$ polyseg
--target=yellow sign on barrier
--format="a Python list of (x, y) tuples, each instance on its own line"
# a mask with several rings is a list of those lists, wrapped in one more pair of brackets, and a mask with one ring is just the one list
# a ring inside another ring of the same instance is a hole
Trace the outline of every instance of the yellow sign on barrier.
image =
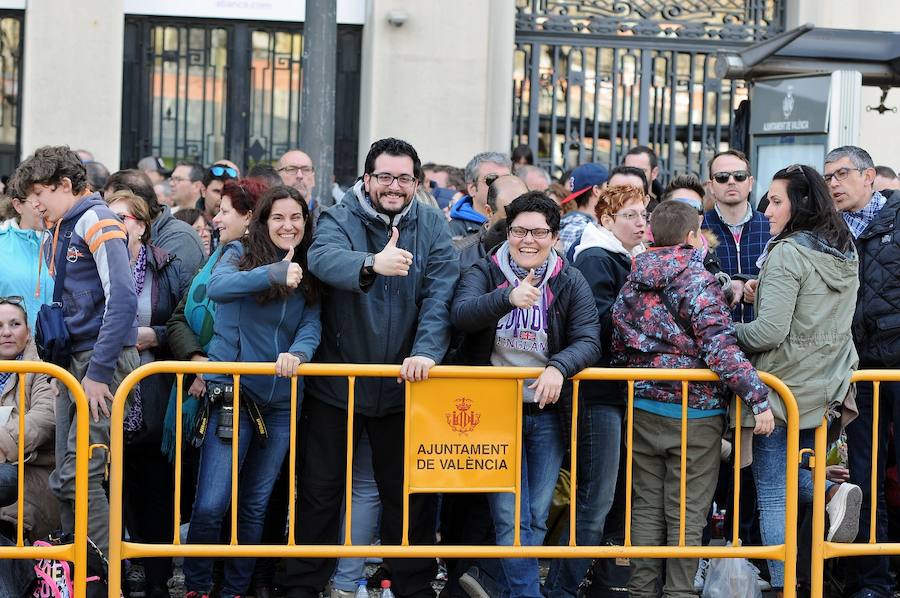
[(516, 488), (515, 461), (518, 451), (517, 422), (517, 407), (521, 400), (517, 380), (443, 379), (431, 379), (411, 386), (410, 441), (407, 447), (407, 458), (410, 462), (410, 491), (483, 491)]

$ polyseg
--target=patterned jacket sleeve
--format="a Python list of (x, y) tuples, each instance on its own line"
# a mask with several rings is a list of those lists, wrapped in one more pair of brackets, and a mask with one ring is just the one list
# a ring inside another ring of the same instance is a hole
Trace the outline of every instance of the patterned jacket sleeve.
[(768, 388), (761, 381), (755, 369), (738, 346), (733, 326), (720, 285), (710, 275), (702, 278), (703, 285), (691, 301), (690, 312), (694, 335), (698, 342), (702, 358), (730, 389), (743, 399), (756, 415), (769, 408), (768, 397)]

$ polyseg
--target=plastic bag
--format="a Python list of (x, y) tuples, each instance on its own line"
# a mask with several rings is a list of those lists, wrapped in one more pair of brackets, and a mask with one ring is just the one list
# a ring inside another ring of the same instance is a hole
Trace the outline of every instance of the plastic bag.
[(758, 571), (747, 559), (739, 558), (726, 558), (724, 559), (711, 559), (702, 594), (702, 598), (762, 598), (762, 594), (757, 584), (757, 577)]

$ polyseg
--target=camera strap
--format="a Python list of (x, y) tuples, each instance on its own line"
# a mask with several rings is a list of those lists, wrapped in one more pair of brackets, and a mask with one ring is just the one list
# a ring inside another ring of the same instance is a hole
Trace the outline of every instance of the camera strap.
[(245, 400), (243, 404), (254, 426), (255, 431), (258, 436), (260, 441), (264, 444), (268, 437), (266, 425), (258, 406), (253, 400)]

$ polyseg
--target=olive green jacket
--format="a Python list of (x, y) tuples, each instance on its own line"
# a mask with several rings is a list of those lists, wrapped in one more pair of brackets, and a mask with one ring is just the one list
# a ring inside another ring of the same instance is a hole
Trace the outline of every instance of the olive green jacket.
[[(760, 271), (755, 303), (756, 319), (748, 324), (736, 324), (737, 341), (758, 370), (770, 373), (782, 380), (792, 391), (798, 404), (801, 430), (819, 426), (829, 403), (842, 403), (848, 392), (851, 374), (859, 365), (851, 331), (858, 287), (858, 258), (854, 247), (842, 253), (811, 233), (801, 232), (772, 242), (768, 247), (769, 253)], [(769, 398), (776, 420), (786, 421), (784, 405), (774, 392)]]

